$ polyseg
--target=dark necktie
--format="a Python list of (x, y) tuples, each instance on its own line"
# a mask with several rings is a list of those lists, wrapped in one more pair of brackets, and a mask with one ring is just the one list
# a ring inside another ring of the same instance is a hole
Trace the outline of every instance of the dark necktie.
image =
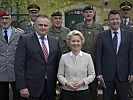
[(125, 18), (124, 22), (124, 26), (128, 25), (127, 24), (127, 20)]
[(112, 32), (115, 34), (113, 38), (113, 46), (116, 53), (117, 53), (117, 49), (118, 37), (117, 36), (118, 32)]
[(44, 37), (40, 37), (41, 39), (42, 45), (42, 49), (44, 56), (44, 57), (47, 63), (48, 55), (48, 51), (45, 44), (44, 39)]
[(7, 30), (5, 30), (4, 33), (5, 33), (4, 37), (8, 44), (8, 39)]

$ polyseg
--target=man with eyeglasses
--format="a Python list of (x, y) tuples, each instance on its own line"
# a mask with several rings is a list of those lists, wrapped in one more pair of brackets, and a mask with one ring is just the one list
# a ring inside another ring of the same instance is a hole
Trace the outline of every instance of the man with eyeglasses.
[(29, 20), (27, 21), (25, 21), (20, 24), (20, 28), (24, 30), (26, 34), (29, 33), (34, 32), (34, 27), (33, 29), (34, 22), (38, 14), (39, 14), (40, 8), (37, 4), (30, 4), (27, 8), (27, 9), (29, 12)]
[(16, 89), (16, 82), (14, 68), (14, 62), (16, 49), (19, 38), (20, 35), (24, 32), (17, 29), (12, 26), (11, 25), (12, 19), (11, 15), (8, 11), (4, 10), (0, 10), (0, 26), (1, 24), (0, 33), (0, 99), (3, 100), (9, 100), (9, 85), (10, 83), (13, 93), (13, 99), (11, 100), (20, 100), (20, 95), (18, 91)]
[(119, 6), (121, 10), (120, 12), (121, 12), (122, 21), (121, 26), (122, 28), (128, 30), (133, 31), (133, 21), (130, 17), (131, 10), (132, 8), (132, 4), (130, 2), (126, 1), (124, 2), (122, 2)]

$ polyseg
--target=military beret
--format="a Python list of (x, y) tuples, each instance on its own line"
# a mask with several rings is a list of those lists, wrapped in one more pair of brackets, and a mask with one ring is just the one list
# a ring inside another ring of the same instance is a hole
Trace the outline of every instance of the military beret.
[(27, 10), (32, 11), (39, 11), (40, 9), (40, 7), (36, 4), (30, 4), (27, 8)]
[(62, 18), (62, 13), (60, 12), (55, 12), (50, 15), (52, 16), (61, 16)]
[(130, 2), (126, 1), (124, 2), (123, 2), (118, 6), (122, 9), (131, 9), (132, 8), (132, 4)]
[(89, 5), (88, 5), (84, 7), (82, 11), (85, 12), (83, 11), (90, 10), (94, 10), (93, 6)]
[(0, 10), (0, 17), (5, 16), (10, 16), (10, 13), (6, 10)]

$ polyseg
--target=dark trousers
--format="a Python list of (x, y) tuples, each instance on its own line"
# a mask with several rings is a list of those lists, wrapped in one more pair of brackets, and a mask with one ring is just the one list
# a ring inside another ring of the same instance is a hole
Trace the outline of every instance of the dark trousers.
[(103, 100), (114, 100), (114, 94), (115, 90), (116, 90), (118, 97), (119, 100), (128, 100), (128, 82), (122, 82), (119, 80), (117, 75), (116, 74), (114, 81), (108, 82), (110, 81), (105, 81), (106, 89), (103, 89)]
[(10, 83), (13, 93), (13, 97), (12, 100), (20, 100), (20, 95), (18, 91), (16, 89), (16, 83), (15, 82), (0, 82), (0, 100), (9, 100), (9, 83)]
[(89, 100), (89, 91), (88, 90), (76, 91), (70, 91), (64, 90), (62, 89), (60, 97), (60, 100)]
[(133, 100), (133, 82), (129, 82), (128, 85), (128, 92), (129, 98), (132, 98)]
[(29, 98), (22, 98), (21, 96), (21, 100), (55, 100), (55, 95), (53, 93), (53, 97), (51, 94), (49, 97), (47, 90), (47, 80), (45, 80), (45, 85), (42, 93), (40, 97), (37, 97), (29, 96)]
[(98, 85), (98, 81), (96, 77), (94, 80), (94, 81), (89, 84), (89, 91), (90, 89), (89, 94), (89, 100), (97, 100), (98, 90), (97, 92)]

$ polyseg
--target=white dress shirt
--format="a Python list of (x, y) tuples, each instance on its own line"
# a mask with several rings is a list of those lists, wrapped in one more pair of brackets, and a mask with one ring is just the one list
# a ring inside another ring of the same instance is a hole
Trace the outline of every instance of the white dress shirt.
[(114, 30), (111, 29), (112, 38), (112, 40), (115, 35), (113, 32), (118, 32), (117, 37), (118, 37), (117, 48), (117, 54), (120, 46), (121, 40), (121, 32), (120, 27), (119, 29), (114, 31)]

